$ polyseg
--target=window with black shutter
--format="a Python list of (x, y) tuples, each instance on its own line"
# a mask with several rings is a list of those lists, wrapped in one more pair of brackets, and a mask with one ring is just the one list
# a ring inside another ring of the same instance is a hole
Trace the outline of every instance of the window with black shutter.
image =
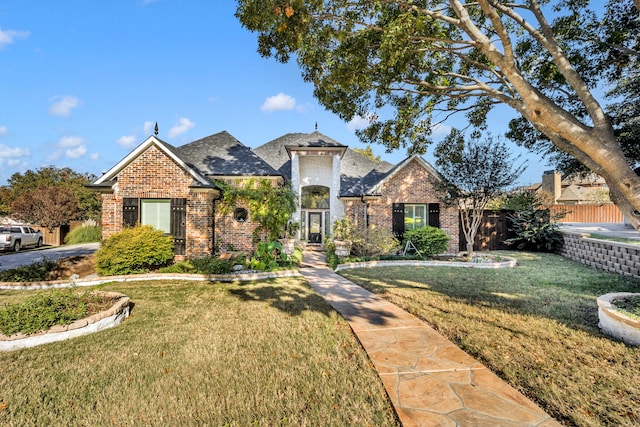
[(394, 203), (392, 206), (392, 231), (394, 235), (397, 239), (402, 240), (404, 233), (405, 229), (404, 220), (404, 203)]
[(139, 198), (123, 198), (123, 226), (128, 227), (132, 227), (136, 226), (139, 222)]
[(186, 198), (171, 198), (171, 217), (170, 222), (171, 234), (174, 240), (174, 253), (177, 255), (184, 255), (186, 247)]
[(430, 203), (427, 205), (428, 213), (428, 225), (434, 227), (440, 228), (440, 204), (438, 203)]

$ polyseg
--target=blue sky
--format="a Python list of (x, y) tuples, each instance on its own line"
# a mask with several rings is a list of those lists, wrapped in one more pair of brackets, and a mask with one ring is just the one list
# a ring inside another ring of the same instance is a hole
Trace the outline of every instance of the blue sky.
[[(102, 2), (81, 0), (47, 1), (0, 1), (0, 186), (14, 173), (51, 165), (99, 175), (115, 164), (153, 132), (154, 123), (158, 122), (160, 138), (176, 146), (225, 130), (251, 148), (290, 132), (312, 132), (317, 122), (319, 131), (349, 146), (363, 148), (354, 132), (357, 122), (346, 123), (319, 105), (312, 95), (313, 87), (304, 82), (295, 63), (283, 64), (260, 57), (256, 50), (256, 35), (244, 30), (234, 16), (235, 1), (117, 0)], [(536, 156), (523, 152), (530, 165), (519, 183), (528, 184), (539, 181), (541, 172), (549, 167)], [(503, 110), (491, 115), (490, 126), (494, 134), (502, 134), (511, 115)], [(394, 164), (406, 158), (406, 152), (385, 153), (383, 146), (373, 146), (374, 152)], [(446, 125), (439, 133), (447, 133)]]

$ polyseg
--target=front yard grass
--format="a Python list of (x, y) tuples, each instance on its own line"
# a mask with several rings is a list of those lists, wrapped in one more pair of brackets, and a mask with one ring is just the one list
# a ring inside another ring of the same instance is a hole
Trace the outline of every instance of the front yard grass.
[[(118, 327), (62, 342), (0, 354), (0, 425), (15, 426), (155, 425), (268, 426), (313, 426), (328, 425), (395, 426), (399, 424), (379, 378), (346, 322), (299, 277), (257, 283), (231, 284), (173, 281), (156, 281), (106, 284), (100, 289), (125, 293), (135, 304), (129, 318)], [(20, 301), (33, 292), (0, 290), (0, 304)]]
[(524, 394), (534, 399), (551, 415), (568, 425), (591, 426), (638, 426), (640, 422), (640, 349), (630, 347), (599, 332), (596, 297), (609, 292), (640, 292), (640, 281), (598, 272), (556, 255), (504, 252), (520, 261), (518, 268), (490, 270), (438, 267), (404, 268), (398, 267), (344, 270), (340, 274), (404, 308), (427, 322), (470, 354), (474, 356)]

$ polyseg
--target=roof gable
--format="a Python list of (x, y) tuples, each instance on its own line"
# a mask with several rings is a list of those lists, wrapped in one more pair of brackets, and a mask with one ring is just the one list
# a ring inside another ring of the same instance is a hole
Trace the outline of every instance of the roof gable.
[(385, 184), (399, 173), (403, 169), (413, 161), (417, 162), (432, 176), (438, 180), (441, 180), (441, 176), (433, 166), (417, 154), (408, 157), (389, 171), (386, 175), (382, 177), (376, 182), (365, 192), (363, 190), (363, 194), (375, 195), (380, 193), (383, 185)]
[(197, 184), (201, 186), (210, 187), (212, 183), (198, 171), (184, 161), (176, 151), (175, 147), (167, 143), (152, 135), (139, 145), (124, 158), (95, 181), (93, 185), (98, 186), (104, 185), (116, 179), (118, 174), (149, 148), (154, 145), (163, 152), (193, 177)]

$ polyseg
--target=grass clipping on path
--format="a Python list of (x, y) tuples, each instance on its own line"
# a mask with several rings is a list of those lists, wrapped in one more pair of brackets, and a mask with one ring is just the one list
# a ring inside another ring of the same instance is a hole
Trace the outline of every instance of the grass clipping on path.
[[(299, 278), (248, 284), (218, 284), (183, 282), (139, 282), (107, 285), (101, 289), (123, 292), (135, 303), (130, 318), (118, 327), (68, 341), (0, 354), (0, 425), (209, 425), (216, 426), (279, 425), (312, 426), (329, 425), (394, 426), (398, 424), (381, 382), (346, 322)], [(21, 298), (16, 291), (0, 291), (0, 304)]]
[(345, 277), (383, 296), (423, 319), (463, 349), (480, 360), (521, 392), (537, 401), (548, 413), (569, 425), (590, 426), (638, 426), (640, 422), (640, 351), (617, 341), (599, 332), (596, 298), (604, 293), (618, 291), (640, 292), (640, 281), (598, 272), (556, 255), (546, 254), (504, 253), (518, 258), (520, 266), (510, 269), (472, 269), (443, 267), (358, 269), (341, 271)]

